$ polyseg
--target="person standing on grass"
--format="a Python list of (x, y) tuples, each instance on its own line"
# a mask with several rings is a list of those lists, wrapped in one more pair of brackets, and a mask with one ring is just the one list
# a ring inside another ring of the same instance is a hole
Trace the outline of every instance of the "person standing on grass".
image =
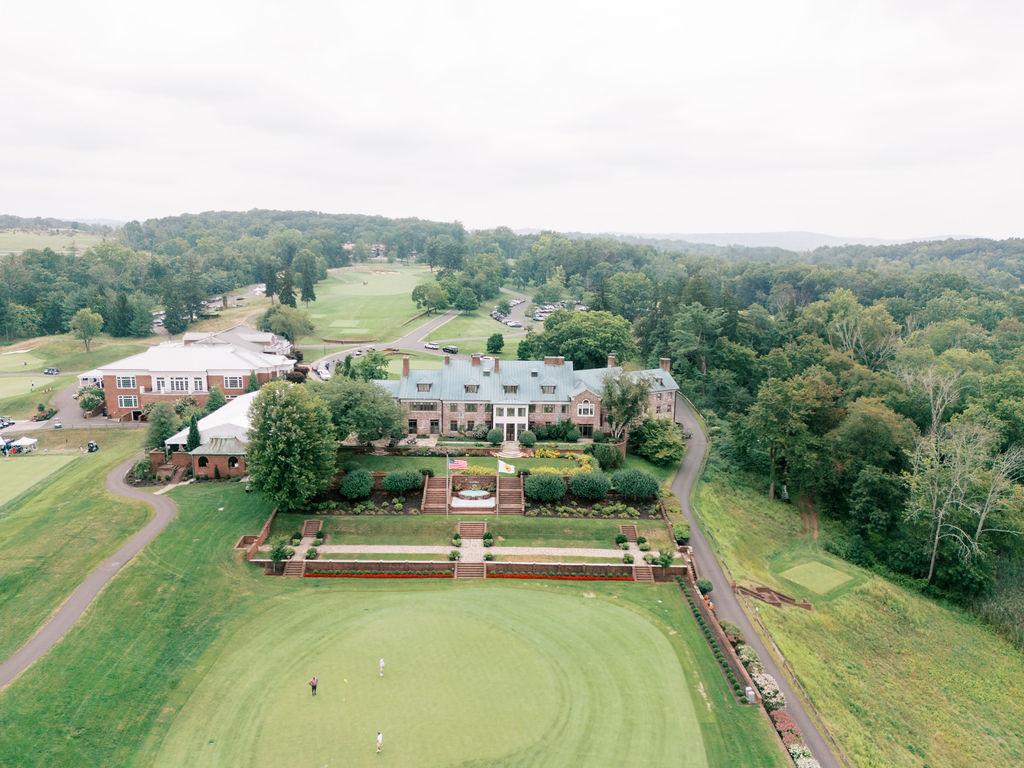
[(385, 662), (384, 661), (382, 657), (379, 662), (379, 671), (380, 677), (383, 677), (384, 673)]
[(317, 692), (318, 678), (314, 675), (309, 682), (312, 692), (312, 696), (316, 696)]
[(382, 732), (378, 732), (377, 735), (377, 750), (376, 748), (377, 753), (381, 753), (382, 749), (382, 740), (383, 742)]

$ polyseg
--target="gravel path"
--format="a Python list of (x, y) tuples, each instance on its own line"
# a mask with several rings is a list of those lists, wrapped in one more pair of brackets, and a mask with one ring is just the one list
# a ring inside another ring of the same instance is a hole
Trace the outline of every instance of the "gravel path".
[(677, 419), (691, 435), (684, 461), (673, 481), (672, 489), (681, 501), (683, 510), (690, 524), (690, 542), (700, 575), (711, 580), (714, 586), (712, 594), (717, 614), (720, 619), (731, 621), (739, 626), (746, 641), (757, 653), (767, 672), (776, 679), (787, 701), (786, 711), (795, 719), (814, 757), (823, 768), (840, 768), (840, 764), (828, 745), (816, 722), (810, 716), (776, 663), (774, 655), (769, 653), (732, 589), (732, 581), (728, 578), (691, 508), (690, 496), (708, 449), (707, 439), (695, 414), (683, 398), (677, 398)]
[(177, 506), (167, 498), (133, 488), (124, 483), (124, 478), (137, 459), (142, 458), (141, 452), (121, 463), (108, 474), (105, 485), (107, 490), (115, 494), (147, 502), (155, 508), (155, 514), (151, 520), (113, 555), (91, 572), (58, 609), (51, 619), (24, 645), (0, 665), (0, 688), (4, 687), (30, 666), (63, 637), (77, 621), (121, 568), (158, 535), (177, 514)]

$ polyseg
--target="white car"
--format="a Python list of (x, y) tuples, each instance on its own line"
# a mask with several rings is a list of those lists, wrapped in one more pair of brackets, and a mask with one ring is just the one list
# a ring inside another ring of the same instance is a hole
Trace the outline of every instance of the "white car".
[(436, 343), (432, 342), (428, 342), (424, 344), (424, 349), (434, 350), (438, 350), (440, 346)]
[(509, 327), (516, 328), (522, 328), (522, 323), (516, 320), (508, 320), (505, 324)]

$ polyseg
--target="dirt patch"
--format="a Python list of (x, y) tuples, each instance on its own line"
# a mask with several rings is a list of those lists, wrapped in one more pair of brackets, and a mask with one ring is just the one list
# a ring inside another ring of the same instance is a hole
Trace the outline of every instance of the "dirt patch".
[(812, 497), (801, 496), (798, 502), (798, 506), (804, 527), (804, 535), (810, 535), (813, 540), (817, 540), (819, 536), (818, 525), (818, 518)]

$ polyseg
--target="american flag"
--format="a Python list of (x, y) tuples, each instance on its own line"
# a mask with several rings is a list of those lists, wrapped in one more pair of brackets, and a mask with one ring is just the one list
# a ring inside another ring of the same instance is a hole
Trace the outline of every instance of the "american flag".
[(456, 459), (448, 458), (448, 468), (452, 470), (457, 470), (461, 469), (463, 470), (468, 468), (468, 462), (464, 459)]

